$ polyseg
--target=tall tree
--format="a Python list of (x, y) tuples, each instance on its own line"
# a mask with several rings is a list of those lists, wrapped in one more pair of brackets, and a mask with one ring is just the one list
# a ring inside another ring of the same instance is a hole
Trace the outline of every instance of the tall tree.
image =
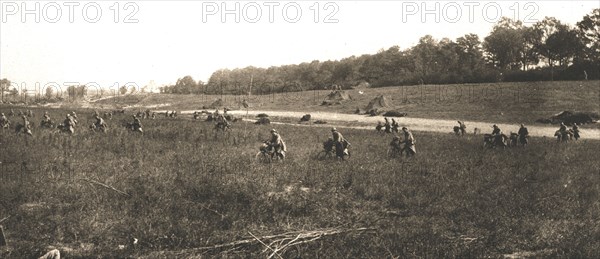
[(495, 66), (502, 69), (514, 69), (520, 67), (520, 60), (522, 60), (521, 56), (524, 51), (523, 27), (521, 21), (514, 21), (509, 18), (504, 17), (494, 27), (491, 33), (484, 40), (483, 46), (487, 54), (488, 60)]
[(591, 61), (595, 61), (600, 63), (600, 8), (597, 8), (592, 11), (593, 12), (583, 17), (582, 21), (577, 23), (577, 28), (579, 31), (579, 35), (585, 45), (584, 58)]

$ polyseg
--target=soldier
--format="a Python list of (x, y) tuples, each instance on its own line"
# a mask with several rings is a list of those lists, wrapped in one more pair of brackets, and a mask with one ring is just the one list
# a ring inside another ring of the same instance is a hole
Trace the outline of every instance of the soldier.
[(13, 109), (11, 107), (9, 114), (9, 116), (13, 117), (14, 115), (15, 117), (15, 113)]
[(416, 141), (412, 133), (405, 127), (403, 127), (402, 130), (404, 134), (404, 139), (403, 143), (405, 144), (403, 150), (406, 151), (406, 156), (409, 157), (414, 156), (416, 153)]
[(565, 122), (561, 122), (560, 125), (559, 131), (562, 133), (566, 132), (567, 130), (567, 128), (565, 124), (563, 123)]
[(153, 111), (151, 117), (153, 120), (156, 119), (156, 113), (154, 112)]
[(199, 115), (198, 111), (195, 111), (193, 115), (194, 120), (195, 120), (199, 119), (200, 115)]
[(391, 133), (391, 125), (387, 117), (384, 118), (385, 122), (384, 124), (385, 130), (386, 133)]
[(390, 145), (394, 152), (398, 152), (400, 153), (402, 152), (402, 148), (401, 146), (402, 142), (400, 140), (399, 136), (395, 135), (389, 145)]
[(524, 146), (527, 144), (528, 144), (528, 129), (523, 125), (525, 124), (521, 124), (520, 127), (519, 132), (518, 130), (519, 143)]
[(44, 127), (51, 127), (52, 125), (52, 121), (47, 111), (45, 111), (43, 116), (43, 120), (41, 122), (41, 126)]
[(383, 127), (383, 124), (380, 122), (382, 121), (378, 121), (378, 123), (376, 127), (376, 129), (379, 133), (382, 129)]
[(72, 134), (74, 133), (74, 128), (75, 122), (73, 121), (73, 117), (69, 114), (67, 114), (65, 119), (63, 122), (63, 131), (66, 131)]
[(460, 134), (464, 136), (464, 135), (466, 132), (466, 128), (467, 128), (465, 124), (463, 123), (465, 122), (457, 121), (459, 125), (459, 128)]
[(507, 146), (506, 145), (506, 143), (504, 141), (505, 136), (502, 132), (500, 128), (495, 124), (491, 127), (493, 127), (493, 130), (491, 134), (494, 140), (494, 144), (492, 145), (499, 145), (503, 147)]
[(28, 120), (26, 115), (22, 115), (23, 122), (23, 126), (22, 130), (24, 134), (25, 133), (31, 136), (32, 136), (31, 125), (29, 121)]
[(34, 117), (34, 115), (32, 111), (33, 110), (28, 110), (27, 112), (27, 116), (30, 117)]
[(392, 122), (391, 124), (393, 133), (394, 132), (398, 132), (399, 124), (394, 120), (396, 119), (392, 118)]
[(97, 114), (93, 117), (97, 120), (96, 121), (94, 125), (95, 128), (100, 130), (104, 132), (106, 131), (106, 125), (104, 119), (102, 118)]
[(78, 123), (78, 119), (77, 115), (75, 111), (72, 111), (70, 120), (71, 118), (72, 127), (75, 128)]
[(580, 138), (580, 133), (579, 128), (577, 124), (578, 123), (574, 123), (572, 131), (573, 131), (573, 135), (576, 141), (577, 140)]
[(45, 111), (43, 117), (44, 121), (46, 122), (50, 122), (51, 120), (47, 111)]
[(132, 115), (134, 120), (132, 124), (131, 124), (133, 128), (133, 131), (138, 131), (143, 133), (142, 125), (140, 120), (134, 115)]
[(271, 138), (269, 142), (269, 144), (273, 149), (276, 155), (277, 154), (281, 154), (287, 151), (286, 148), (284, 141), (275, 129), (271, 129)]
[(336, 148), (336, 156), (340, 158), (343, 158), (345, 154), (346, 155), (348, 154), (347, 147), (349, 144), (348, 142), (343, 136), (340, 132), (338, 132), (336, 128), (332, 128), (331, 130), (332, 134), (332, 138), (335, 146)]
[(8, 128), (10, 124), (10, 122), (7, 117), (6, 117), (4, 113), (1, 113), (0, 116), (0, 128)]

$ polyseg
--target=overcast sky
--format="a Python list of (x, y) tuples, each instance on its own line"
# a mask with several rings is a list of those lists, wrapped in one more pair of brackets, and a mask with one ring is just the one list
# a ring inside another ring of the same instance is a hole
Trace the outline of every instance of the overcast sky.
[[(215, 70), (222, 68), (237, 68), (249, 66), (265, 67), (321, 60), (335, 60), (354, 55), (371, 54), (398, 44), (402, 50), (415, 45), (420, 37), (429, 34), (438, 39), (446, 37), (454, 39), (468, 33), (476, 33), (483, 40), (501, 15), (521, 20), (530, 25), (546, 16), (552, 16), (573, 26), (594, 8), (600, 8), (600, 1), (484, 1), (480, 2), (442, 1), (318, 1), (275, 2), (247, 1), (131, 1), (127, 7), (126, 2), (104, 1), (89, 2), (31, 1), (26, 2), (1, 0), (0, 47), (0, 77), (32, 87), (37, 81), (42, 85), (52, 82), (77, 82), (84, 84), (95, 82), (103, 86), (133, 82), (142, 87), (153, 80), (157, 85), (172, 84), (180, 77), (191, 75), (194, 79), (206, 81)], [(223, 9), (236, 14), (236, 3), (238, 15), (228, 14)], [(36, 2), (39, 21), (36, 23)], [(32, 14), (27, 14), (23, 8), (28, 9)], [(101, 10), (101, 15), (97, 16), (97, 9)]]

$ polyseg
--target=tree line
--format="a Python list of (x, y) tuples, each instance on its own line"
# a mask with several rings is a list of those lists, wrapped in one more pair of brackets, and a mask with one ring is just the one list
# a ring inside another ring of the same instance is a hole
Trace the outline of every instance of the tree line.
[(376, 53), (350, 57), (334, 61), (322, 61), (316, 60), (299, 64), (276, 66), (265, 68), (251, 67), (232, 69), (221, 69), (213, 72), (207, 83), (201, 81), (197, 82), (189, 75), (179, 79), (176, 84), (161, 88), (161, 93), (190, 94), (262, 94), (276, 92), (328, 89), (333, 85), (338, 85), (345, 89), (364, 84), (374, 87), (396, 86), (401, 85), (478, 83), (508, 81), (531, 81), (600, 79), (600, 9), (595, 9), (574, 26), (565, 24), (553, 17), (548, 17), (530, 26), (525, 26), (522, 22), (503, 17), (493, 28), (490, 34), (483, 39), (475, 34), (468, 34), (453, 40), (446, 38), (438, 40), (429, 35), (422, 37), (415, 46), (403, 50), (397, 45)]

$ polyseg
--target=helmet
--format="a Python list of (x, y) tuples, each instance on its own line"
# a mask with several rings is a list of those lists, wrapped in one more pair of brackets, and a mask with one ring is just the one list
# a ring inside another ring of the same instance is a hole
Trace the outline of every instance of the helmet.
[(406, 127), (402, 127), (402, 130), (408, 130), (408, 128)]
[(332, 132), (337, 131), (337, 130), (334, 126), (331, 130)]
[(491, 127), (495, 128), (499, 127), (495, 124)]
[(270, 131), (271, 133), (275, 133), (278, 131), (275, 129), (271, 129)]

